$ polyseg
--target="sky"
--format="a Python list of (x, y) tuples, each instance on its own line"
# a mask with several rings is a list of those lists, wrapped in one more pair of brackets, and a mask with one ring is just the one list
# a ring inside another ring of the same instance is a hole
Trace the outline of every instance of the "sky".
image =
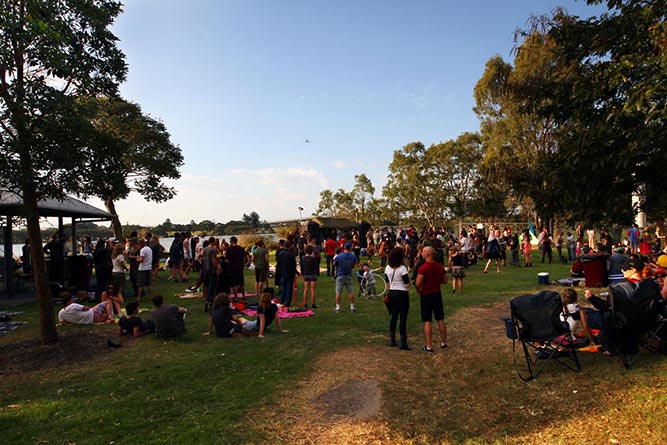
[[(163, 121), (184, 157), (180, 180), (166, 182), (177, 190), (177, 197), (163, 203), (146, 202), (137, 192), (116, 205), (122, 224), (158, 225), (168, 218), (175, 223), (208, 220), (224, 223), (255, 211), (263, 221), (294, 220), (314, 213), (322, 190), (352, 189), (355, 175), (367, 174), (380, 197), (394, 152), (416, 140), (428, 145), (454, 139), (466, 131), (477, 131), (480, 125), (473, 111), (473, 87), (481, 77), (487, 60), (497, 54), (511, 62), (514, 30), (525, 26), (528, 18), (562, 6), (572, 14), (587, 17), (601, 11), (580, 0), (467, 0), (127, 0), (113, 28), (129, 67), (127, 81), (119, 88), (124, 99), (138, 103), (146, 114)], [(103, 209), (101, 201), (90, 198), (88, 202)]]

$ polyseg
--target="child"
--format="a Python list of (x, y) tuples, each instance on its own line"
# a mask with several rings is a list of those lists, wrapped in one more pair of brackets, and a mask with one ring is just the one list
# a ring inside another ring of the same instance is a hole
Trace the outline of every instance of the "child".
[(450, 269), (451, 267), (452, 279), (452, 293), (455, 293), (458, 285), (459, 293), (462, 293), (462, 282), (465, 275), (465, 270), (463, 266), (463, 256), (459, 254), (458, 248), (454, 248), (450, 249), (449, 264)]
[(365, 262), (362, 266), (362, 283), (366, 284), (365, 290), (368, 298), (377, 298), (376, 280), (373, 273), (383, 268), (382, 267), (375, 269), (370, 269), (369, 264)]
[(564, 291), (562, 296), (563, 312), (561, 315), (561, 320), (567, 322), (570, 328), (571, 333), (574, 336), (578, 330), (583, 330), (590, 344), (592, 345), (596, 344), (595, 339), (588, 325), (588, 320), (586, 312), (577, 303), (577, 293), (573, 288), (569, 288)]

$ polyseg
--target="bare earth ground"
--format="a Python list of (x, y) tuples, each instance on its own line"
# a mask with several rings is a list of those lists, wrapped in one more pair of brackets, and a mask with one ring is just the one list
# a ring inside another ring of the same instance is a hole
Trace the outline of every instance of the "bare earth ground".
[(69, 367), (110, 352), (105, 342), (111, 335), (99, 332), (79, 330), (75, 332), (60, 332), (60, 341), (45, 346), (38, 339), (32, 339), (0, 346), (0, 375), (8, 375), (47, 370), (55, 371), (65, 366)]
[[(505, 303), (487, 307), (474, 307), (459, 311), (448, 322), (450, 349), (430, 355), (418, 351), (422, 337), (411, 338), (412, 351), (407, 352), (384, 346), (350, 348), (319, 358), (309, 378), (293, 385), (275, 405), (265, 405), (247, 417), (246, 428), (253, 428), (266, 438), (266, 443), (313, 444), (487, 444), (602, 444), (663, 444), (667, 439), (667, 426), (643, 422), (641, 412), (664, 412), (666, 405), (667, 374), (663, 356), (641, 369), (627, 372), (619, 365), (611, 368), (617, 381), (606, 387), (599, 374), (600, 363), (608, 364), (610, 358), (597, 354), (580, 354), (583, 370), (579, 375), (563, 369), (549, 369), (534, 382), (524, 383), (516, 375), (512, 362), (512, 342), (505, 337), (503, 324), (498, 318), (507, 315), (509, 306)], [(645, 400), (647, 382), (656, 388), (655, 396)]]

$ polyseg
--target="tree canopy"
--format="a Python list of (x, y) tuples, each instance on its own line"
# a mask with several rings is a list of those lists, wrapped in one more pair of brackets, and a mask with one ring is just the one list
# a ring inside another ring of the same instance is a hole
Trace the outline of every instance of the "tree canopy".
[(95, 152), (91, 137), (93, 132), (83, 113), (80, 98), (117, 94), (117, 85), (125, 79), (127, 69), (123, 55), (116, 46), (117, 39), (109, 29), (121, 9), (121, 2), (108, 0), (66, 1), (4, 0), (0, 9), (0, 172), (0, 185), (21, 195), (25, 204), (25, 216), (30, 240), (37, 295), (40, 303), (41, 338), (45, 342), (56, 341), (57, 335), (50, 292), (47, 280), (37, 206), (38, 199), (45, 197), (61, 198), (67, 193), (84, 194), (88, 191), (86, 179)]

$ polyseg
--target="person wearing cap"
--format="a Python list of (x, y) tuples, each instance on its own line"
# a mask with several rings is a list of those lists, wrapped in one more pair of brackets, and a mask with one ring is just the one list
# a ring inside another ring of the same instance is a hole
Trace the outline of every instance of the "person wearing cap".
[(608, 273), (609, 283), (611, 284), (623, 281), (624, 280), (623, 269), (627, 266), (628, 262), (627, 256), (623, 253), (625, 249), (621, 246), (618, 246), (609, 258), (608, 263)]
[(334, 260), (334, 267), (336, 271), (336, 304), (334, 312), (339, 313), (340, 311), (341, 293), (344, 287), (347, 290), (350, 303), (350, 311), (354, 313), (356, 310), (354, 302), (354, 295), (352, 289), (352, 271), (357, 263), (357, 259), (355, 255), (351, 253), (352, 245), (349, 241), (343, 245), (344, 251), (336, 256)]
[(137, 257), (138, 266), (137, 275), (137, 286), (138, 290), (137, 295), (137, 301), (140, 302), (141, 298), (144, 294), (144, 288), (146, 289), (149, 297), (152, 297), (151, 277), (152, 269), (152, 249), (146, 245), (146, 241), (143, 237), (138, 239), (139, 253)]

